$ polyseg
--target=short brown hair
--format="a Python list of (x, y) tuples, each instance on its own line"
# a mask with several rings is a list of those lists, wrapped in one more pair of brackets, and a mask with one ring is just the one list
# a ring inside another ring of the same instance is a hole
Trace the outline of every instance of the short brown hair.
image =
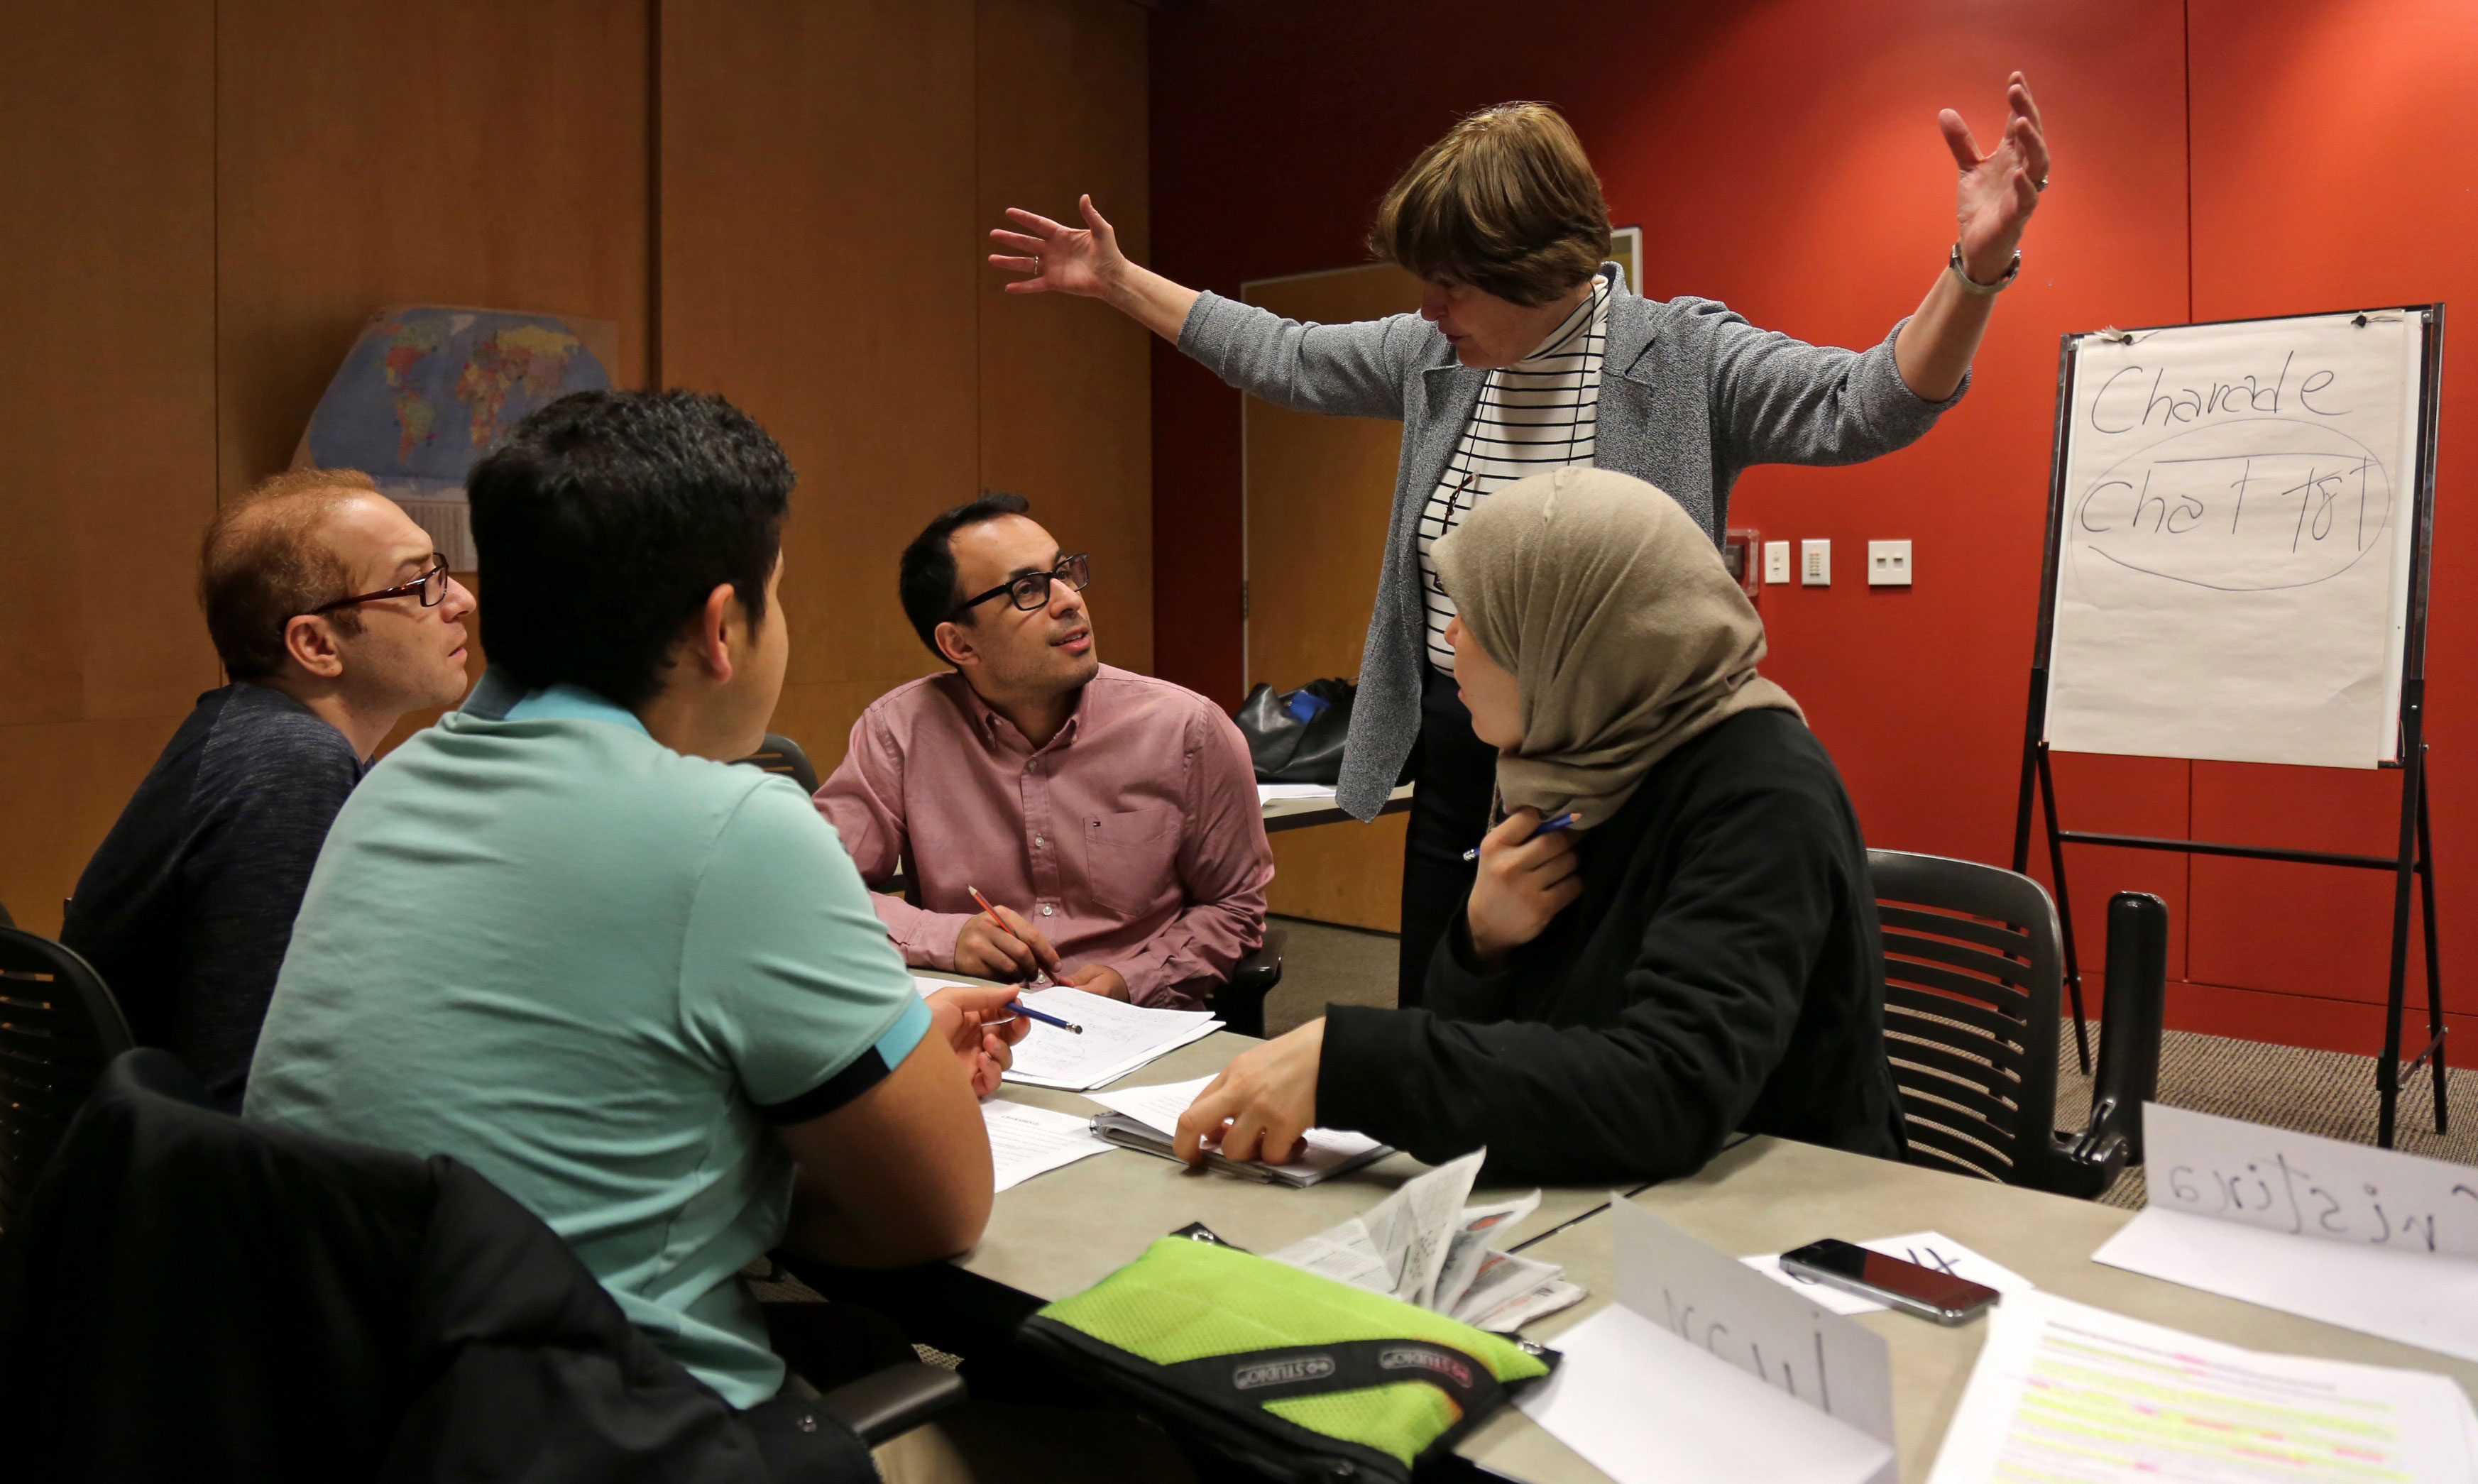
[[(285, 632), (290, 619), (332, 600), (351, 595), (352, 573), (331, 546), (317, 537), (318, 528), (339, 505), (361, 494), (377, 492), (371, 477), (357, 470), (304, 468), (280, 473), (258, 484), (240, 499), (218, 509), (202, 541), (199, 593), (213, 642), (229, 676), (236, 680), (264, 678), (280, 670), (287, 653)], [(360, 616), (347, 608), (327, 616), (340, 632), (359, 633)]]
[(1554, 107), (1538, 102), (1509, 102), (1483, 109), (1463, 118), (1410, 163), (1384, 195), (1369, 241), (1373, 253), (1425, 279), (1442, 278), (1466, 283), (1521, 306), (1540, 306), (1576, 288), (1598, 270), (1610, 249), (1608, 214), (1599, 182), (1574, 131)]

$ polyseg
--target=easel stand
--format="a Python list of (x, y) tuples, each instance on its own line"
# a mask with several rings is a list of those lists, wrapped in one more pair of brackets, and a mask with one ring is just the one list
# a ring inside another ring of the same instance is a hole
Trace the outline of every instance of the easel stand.
[[(2049, 861), (2063, 943), (2064, 974), (2074, 1016), (2078, 1059), (2085, 1073), (2091, 1066), (2063, 850), (2067, 843), (2389, 871), (2395, 877), (2384, 1051), (2377, 1068), (2379, 1146), (2394, 1145), (2398, 1091), (2403, 1078), (2431, 1066), (2437, 1133), (2448, 1133), (2447, 1079), (2429, 809), (2426, 787), (2426, 746), (2418, 738), (2422, 708), (2422, 682), (2410, 682), (2403, 691), (2403, 722), (2406, 763), (2383, 765), (2403, 773), (2398, 855), (2372, 856), (2064, 830), (2060, 827), (2049, 751), (2042, 740), (2047, 671), (2043, 666), (2033, 670), (2030, 719), (2018, 802), (2012, 869), (2027, 870), (2034, 784), (2046, 822)], [(2419, 901), (2425, 967), (2428, 1040), (2406, 1067), (2400, 1065), (2413, 880)]]
[[(2035, 786), (2044, 817), (2080, 1066), (2087, 1073), (2091, 1065), (2063, 850), (2068, 843), (2391, 872), (2394, 885), (2383, 1056), (2377, 1067), (2378, 1144), (2390, 1149), (2395, 1141), (2398, 1092), (2404, 1075), (2431, 1067), (2437, 1133), (2448, 1132), (2447, 1082), (2425, 742), (2423, 672), (2441, 358), (2442, 304), (2405, 307), (2425, 313), (2427, 329), (2422, 347), (2412, 538), (2395, 759), (2376, 766), (2401, 771), (2402, 787), (2396, 852), (2376, 856), (2065, 830), (2061, 824), (2046, 733), (2074, 389), (2079, 336), (2063, 336), (2059, 379), (2057, 430), (2038, 635), (2031, 676), (2011, 868), (2027, 870)], [(2401, 1059), (2411, 908), (2414, 889), (2421, 910), (2427, 1006), (2427, 1040), (2404, 1068)]]

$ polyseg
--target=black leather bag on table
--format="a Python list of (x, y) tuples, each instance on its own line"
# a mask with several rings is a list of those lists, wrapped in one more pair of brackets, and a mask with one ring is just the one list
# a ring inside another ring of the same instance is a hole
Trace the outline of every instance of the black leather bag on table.
[(1343, 679), (1318, 679), (1293, 692), (1277, 692), (1269, 683), (1255, 686), (1234, 718), (1248, 743), (1258, 783), (1334, 784), (1338, 779), (1356, 685)]

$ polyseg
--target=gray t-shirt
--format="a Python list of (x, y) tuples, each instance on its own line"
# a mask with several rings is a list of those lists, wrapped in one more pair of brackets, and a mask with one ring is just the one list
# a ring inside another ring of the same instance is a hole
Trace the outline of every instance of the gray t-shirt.
[(95, 966), (119, 1003), (139, 1043), (171, 1049), (201, 1078), (219, 1106), (238, 1113), (258, 1036), (311, 871), (339, 809), (363, 776), (364, 765), (343, 734), (283, 692), (243, 681), (205, 693), (175, 734), (84, 871), (66, 914), (61, 940)]

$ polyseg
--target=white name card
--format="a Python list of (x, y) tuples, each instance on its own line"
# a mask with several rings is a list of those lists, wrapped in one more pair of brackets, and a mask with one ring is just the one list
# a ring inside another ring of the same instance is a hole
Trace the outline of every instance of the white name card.
[(1641, 1317), (1759, 1380), (1890, 1446), (1895, 1443), (1888, 1347), (1884, 1338), (1678, 1230), (1630, 1200), (1612, 1200), (1614, 1252), (1618, 1300)]
[(2395, 1252), (2478, 1259), (2478, 1169), (2147, 1102), (2144, 1133), (2150, 1206), (2279, 1232)]

